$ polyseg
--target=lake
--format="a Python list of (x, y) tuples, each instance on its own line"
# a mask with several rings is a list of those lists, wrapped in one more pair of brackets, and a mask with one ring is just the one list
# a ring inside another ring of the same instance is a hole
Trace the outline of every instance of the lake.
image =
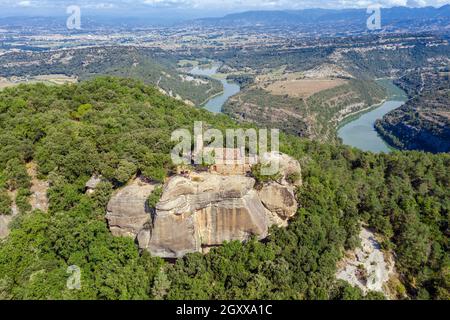
[(342, 139), (344, 144), (355, 147), (361, 150), (379, 153), (383, 152), (386, 153), (390, 152), (394, 149), (388, 145), (378, 133), (374, 127), (376, 120), (381, 119), (386, 114), (402, 106), (407, 100), (406, 94), (399, 88), (394, 85), (390, 80), (382, 79), (384, 80), (377, 80), (378, 83), (385, 87), (388, 91), (388, 100), (381, 105), (366, 113), (364, 113), (355, 119), (346, 123), (339, 128), (338, 132), (338, 136)]
[[(222, 107), (230, 97), (240, 92), (240, 86), (232, 81), (228, 81), (225, 79), (217, 79), (222, 83), (224, 90), (221, 94), (215, 96), (207, 101), (203, 106), (207, 110), (214, 113), (218, 113), (222, 112)], [(205, 76), (209, 77), (213, 77), (217, 75), (217, 71), (220, 66), (219, 64), (214, 64), (211, 66), (206, 68), (197, 66), (193, 68), (190, 72), (191, 74)]]

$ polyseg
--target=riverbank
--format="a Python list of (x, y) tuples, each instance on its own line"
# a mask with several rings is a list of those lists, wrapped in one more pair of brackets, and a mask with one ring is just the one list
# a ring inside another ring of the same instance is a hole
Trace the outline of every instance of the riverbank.
[(239, 85), (233, 82), (226, 79), (226, 77), (221, 77), (217, 71), (220, 67), (220, 64), (214, 63), (206, 67), (204, 66), (196, 66), (190, 70), (191, 74), (204, 76), (212, 78), (217, 80), (221, 82), (223, 87), (222, 91), (212, 96), (207, 99), (200, 105), (209, 111), (215, 113), (221, 113), (223, 106), (230, 97), (240, 92), (241, 89)]
[(383, 99), (380, 103), (373, 105), (370, 106), (361, 110), (351, 113), (345, 116), (339, 123), (336, 129), (337, 131), (347, 124), (357, 119), (364, 114), (374, 110), (382, 106), (387, 100), (388, 99)]
[(375, 127), (376, 121), (382, 118), (386, 114), (402, 106), (407, 100), (406, 94), (399, 88), (394, 85), (391, 79), (378, 79), (377, 82), (386, 88), (388, 95), (384, 102), (359, 111), (352, 115), (347, 116), (339, 125), (337, 129), (338, 136), (343, 142), (343, 144), (349, 145), (365, 151), (378, 152), (390, 152), (395, 149), (379, 134)]

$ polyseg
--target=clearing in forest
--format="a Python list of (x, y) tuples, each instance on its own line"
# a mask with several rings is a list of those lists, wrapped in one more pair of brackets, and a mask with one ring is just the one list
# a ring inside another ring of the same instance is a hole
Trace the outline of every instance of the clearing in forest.
[(318, 92), (336, 87), (341, 85), (346, 84), (346, 80), (340, 79), (297, 79), (293, 80), (277, 81), (268, 85), (265, 89), (269, 91), (272, 95), (287, 95), (291, 97), (300, 98), (307, 98)]

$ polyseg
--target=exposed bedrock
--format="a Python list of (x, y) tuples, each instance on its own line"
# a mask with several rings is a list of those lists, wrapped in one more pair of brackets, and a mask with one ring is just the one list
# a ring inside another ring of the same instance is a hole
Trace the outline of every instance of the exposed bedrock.
[(114, 236), (129, 236), (134, 238), (146, 224), (150, 224), (151, 220), (150, 210), (147, 204), (147, 198), (151, 195), (156, 186), (137, 179), (127, 186), (119, 190), (112, 198), (109, 202), (107, 208), (108, 211), (106, 217), (108, 221), (110, 229)]
[(282, 226), (286, 225), (289, 218), (296, 214), (297, 204), (294, 193), (294, 185), (288, 184), (284, 177), (282, 182), (274, 182), (265, 185), (259, 190), (255, 190), (255, 182), (253, 178), (241, 175), (227, 176), (205, 172), (203, 173), (192, 173), (187, 176), (178, 175), (170, 178), (164, 186), (162, 196), (153, 213), (146, 203), (156, 186), (138, 179), (120, 190), (113, 196), (108, 205), (107, 219), (112, 233), (117, 236), (129, 236), (137, 239), (140, 248), (149, 251), (156, 256), (167, 258), (179, 258), (188, 253), (207, 251), (209, 247), (221, 245), (225, 241), (245, 241), (254, 236), (261, 240), (268, 236), (269, 227), (275, 224)]

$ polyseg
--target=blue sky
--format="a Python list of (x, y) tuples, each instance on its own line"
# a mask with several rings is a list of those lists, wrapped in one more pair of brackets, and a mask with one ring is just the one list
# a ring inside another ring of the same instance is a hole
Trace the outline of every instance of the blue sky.
[(384, 7), (399, 6), (424, 6), (428, 5), (439, 6), (450, 3), (450, 0), (0, 0), (0, 16), (22, 13), (26, 15), (35, 14), (51, 13), (55, 14), (64, 12), (66, 7), (70, 5), (78, 5), (87, 12), (109, 14), (121, 14), (128, 15), (149, 13), (176, 12), (183, 12), (187, 15), (197, 15), (201, 16), (212, 15), (222, 15), (227, 13), (248, 10), (302, 9), (303, 8), (364, 8), (371, 4), (378, 3)]

